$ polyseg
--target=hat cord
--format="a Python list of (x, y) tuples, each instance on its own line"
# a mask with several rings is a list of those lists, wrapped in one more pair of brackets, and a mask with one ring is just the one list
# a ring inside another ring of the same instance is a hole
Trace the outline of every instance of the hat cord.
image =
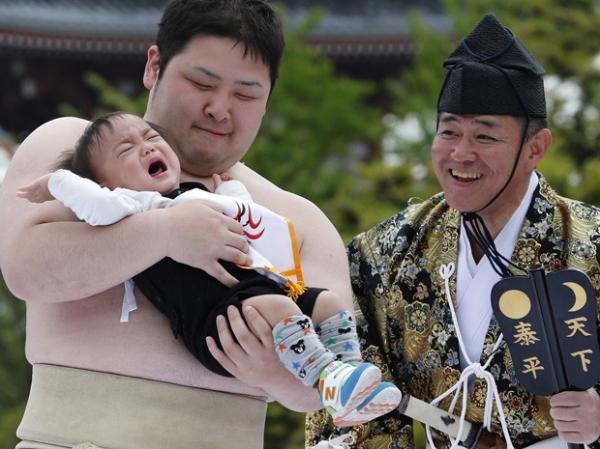
[(525, 113), (525, 123), (522, 129), (518, 152), (512, 167), (510, 175), (500, 190), (481, 208), (473, 212), (462, 212), (462, 217), (469, 226), (465, 226), (466, 233), (470, 240), (474, 241), (481, 249), (488, 258), (492, 267), (496, 273), (502, 277), (509, 277), (513, 275), (509, 268), (509, 266), (525, 273), (528, 273), (525, 269), (512, 262), (498, 251), (495, 245), (494, 240), (479, 212), (485, 209), (495, 202), (498, 198), (506, 189), (512, 180), (514, 176), (527, 136), (527, 132), (530, 122), (530, 115), (520, 94), (508, 73), (504, 68), (490, 61), (506, 52), (515, 42), (514, 34), (511, 33), (511, 39), (507, 45), (495, 54), (484, 59), (470, 49), (465, 40), (462, 41), (461, 45), (470, 55), (482, 63), (494, 68), (504, 75), (516, 96), (522, 109)]
[(527, 275), (528, 271), (521, 266), (513, 262), (499, 252), (495, 245), (494, 240), (481, 216), (476, 213), (461, 213), (466, 225), (465, 229), (470, 240), (475, 242), (482, 250), (489, 261), (494, 271), (500, 276), (504, 278), (514, 276), (513, 272), (508, 268), (510, 267)]
[(510, 277), (512, 274), (508, 267), (509, 265), (527, 274), (525, 269), (512, 262), (498, 251), (495, 245), (494, 240), (479, 212), (485, 209), (495, 202), (506, 189), (513, 178), (527, 137), (527, 132), (530, 121), (530, 117), (522, 99), (507, 73), (503, 68), (489, 62), (482, 62), (497, 69), (505, 76), (516, 95), (522, 108), (525, 112), (525, 123), (522, 129), (518, 152), (515, 158), (510, 175), (500, 190), (484, 206), (477, 210), (472, 212), (462, 212), (461, 215), (470, 226), (465, 226), (466, 233), (470, 240), (474, 241), (480, 248), (488, 258), (492, 267), (496, 273), (503, 277)]

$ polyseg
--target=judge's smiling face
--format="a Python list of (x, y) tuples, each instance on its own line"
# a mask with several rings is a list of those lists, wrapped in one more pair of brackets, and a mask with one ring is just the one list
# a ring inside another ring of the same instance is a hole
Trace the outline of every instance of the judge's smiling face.
[[(445, 193), (445, 198), (450, 206), (462, 212), (475, 212), (484, 207), (503, 187), (509, 178), (518, 153), (521, 138), (522, 124), (516, 117), (497, 115), (458, 115), (444, 112), (440, 114), (438, 129), (432, 145), (432, 157), (435, 173)], [(479, 213), (484, 217), (493, 214), (503, 214), (516, 208), (527, 189), (530, 175), (543, 155), (549, 143), (549, 132), (546, 128), (526, 140), (513, 177), (503, 193), (489, 206)]]
[(110, 119), (110, 125), (103, 129), (90, 154), (97, 180), (102, 185), (112, 189), (119, 187), (140, 191), (155, 191), (165, 194), (174, 190), (179, 186), (180, 172), (180, 166), (179, 161), (175, 153), (158, 132), (151, 127), (142, 118), (129, 114), (116, 115)]

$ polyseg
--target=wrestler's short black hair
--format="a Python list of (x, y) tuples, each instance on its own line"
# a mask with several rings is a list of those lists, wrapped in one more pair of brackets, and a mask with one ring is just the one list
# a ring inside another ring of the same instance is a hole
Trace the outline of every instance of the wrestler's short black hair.
[(82, 177), (98, 182), (98, 176), (94, 169), (91, 156), (92, 150), (97, 148), (100, 140), (103, 137), (105, 130), (114, 131), (114, 119), (132, 114), (122, 111), (118, 111), (105, 114), (97, 118), (88, 125), (81, 136), (78, 140), (74, 148), (66, 151), (62, 153), (54, 169), (66, 169)]
[(159, 51), (159, 80), (173, 57), (184, 50), (189, 41), (196, 36), (214, 36), (228, 38), (244, 45), (244, 55), (249, 54), (255, 58), (259, 58), (269, 67), (272, 90), (278, 77), (279, 69), (284, 47), (284, 39), (281, 21), (267, 0), (171, 0), (166, 6), (159, 25), (156, 41)]

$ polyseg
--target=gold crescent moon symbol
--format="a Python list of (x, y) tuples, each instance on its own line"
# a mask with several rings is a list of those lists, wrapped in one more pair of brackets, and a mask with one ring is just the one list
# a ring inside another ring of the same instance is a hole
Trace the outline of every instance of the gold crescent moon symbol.
[(562, 284), (571, 290), (572, 290), (575, 296), (575, 301), (573, 305), (569, 310), (569, 312), (574, 312), (578, 311), (586, 304), (587, 300), (587, 295), (584, 289), (580, 284), (573, 282), (566, 282)]
[(509, 290), (502, 294), (499, 300), (499, 310), (507, 317), (513, 319), (520, 319), (526, 316), (531, 311), (531, 302), (528, 296), (522, 290)]

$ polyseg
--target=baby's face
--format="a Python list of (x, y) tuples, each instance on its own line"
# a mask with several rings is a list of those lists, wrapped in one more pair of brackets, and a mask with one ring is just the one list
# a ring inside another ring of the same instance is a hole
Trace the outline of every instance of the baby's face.
[(180, 165), (177, 155), (162, 137), (142, 119), (136, 116), (127, 114), (112, 119), (113, 130), (105, 129), (96, 148), (92, 150), (92, 160), (95, 166), (99, 181), (103, 185), (112, 189), (119, 187), (140, 191), (156, 191), (162, 193), (169, 193), (178, 187), (180, 178)]

